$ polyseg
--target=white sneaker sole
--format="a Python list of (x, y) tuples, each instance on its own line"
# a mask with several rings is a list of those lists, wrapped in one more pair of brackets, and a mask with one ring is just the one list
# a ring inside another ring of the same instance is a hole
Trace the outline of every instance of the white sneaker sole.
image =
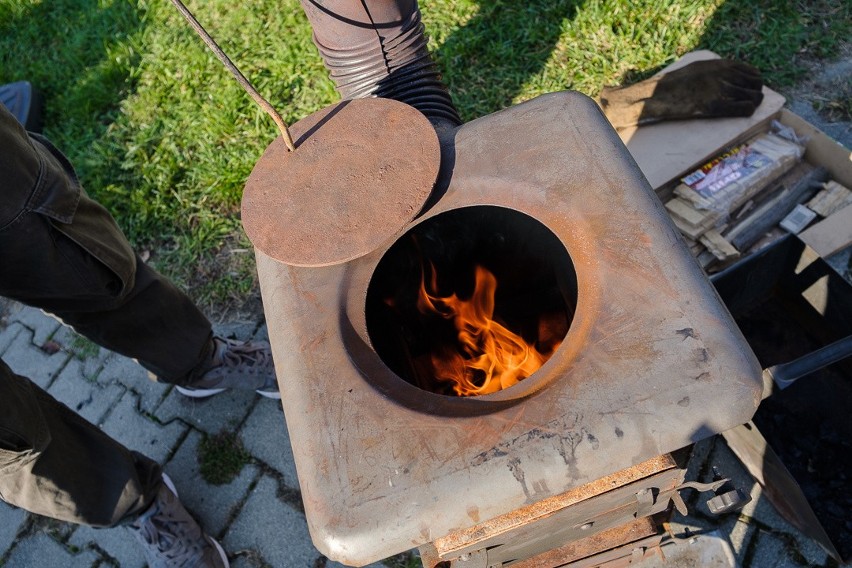
[[(230, 564), (224, 550), (217, 541), (205, 533), (204, 535), (212, 545), (213, 544), (220, 556), (225, 568), (230, 568)], [(161, 475), (163, 482), (172, 493), (177, 497), (179, 497), (173, 482), (167, 474), (164, 471)]]
[[(219, 388), (209, 389), (191, 389), (175, 385), (175, 389), (185, 396), (192, 398), (206, 398), (221, 393), (228, 389)], [(264, 397), (272, 399), (280, 400), (281, 398), (280, 392), (271, 392), (261, 391), (256, 391), (256, 393)]]

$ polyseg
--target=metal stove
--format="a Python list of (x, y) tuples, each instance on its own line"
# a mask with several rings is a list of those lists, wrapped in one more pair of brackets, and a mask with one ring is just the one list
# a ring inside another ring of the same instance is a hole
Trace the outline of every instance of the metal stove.
[[(287, 265), (257, 249), (258, 272), (277, 372), (310, 532), (317, 548), (331, 559), (350, 565), (364, 565), (419, 546), (425, 566), (559, 566), (627, 545), (627, 562), (638, 560), (659, 532), (655, 521), (678, 497), (685, 471), (678, 451), (701, 439), (750, 420), (762, 396), (761, 368), (734, 322), (690, 254), (630, 155), (593, 101), (575, 92), (552, 93), (465, 124), (442, 138), (442, 169), (431, 200), (419, 215), (362, 256), (325, 267)], [(429, 392), (400, 377), (375, 349), (377, 330), (369, 325), (368, 293), (379, 265), (403, 234), (444, 215), (474, 215), (484, 207), (543, 224), (562, 249), (541, 255), (566, 271), (575, 295), (573, 317), (562, 344), (535, 374), (494, 394), (462, 398)], [(312, 129), (333, 128), (334, 112)]]

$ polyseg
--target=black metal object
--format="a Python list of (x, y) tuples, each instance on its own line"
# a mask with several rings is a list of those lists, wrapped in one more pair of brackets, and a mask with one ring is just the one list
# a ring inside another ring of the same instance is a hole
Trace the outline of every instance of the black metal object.
[(806, 380), (795, 382), (782, 391), (766, 372), (764, 399), (750, 424), (724, 432), (725, 439), (764, 489), (764, 495), (787, 520), (821, 545), (837, 561), (852, 560), (852, 530), (848, 523), (852, 494), (847, 477), (852, 465), (852, 424), (848, 419), (848, 410), (852, 402), (852, 360), (839, 357), (849, 349), (849, 337), (852, 333), (852, 285), (796, 237), (791, 235), (715, 275), (711, 279), (764, 368), (779, 371), (783, 381), (812, 373)]
[(179, 0), (171, 0), (175, 6), (212, 52), (216, 55), (238, 82), (254, 100), (275, 122), (289, 151), (295, 151), (295, 146), (287, 125), (277, 111), (255, 88), (235, 65), (198, 21), (188, 8)]
[(852, 335), (851, 335), (790, 362), (772, 366), (764, 370), (764, 374), (768, 375), (779, 389), (785, 389), (797, 380), (829, 365), (852, 355)]

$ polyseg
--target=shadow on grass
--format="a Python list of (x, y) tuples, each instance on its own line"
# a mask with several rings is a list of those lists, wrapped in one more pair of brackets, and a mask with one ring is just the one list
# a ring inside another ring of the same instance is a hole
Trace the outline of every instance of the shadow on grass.
[(761, 71), (767, 84), (775, 88), (789, 86), (809, 72), (808, 62), (837, 56), (841, 43), (852, 37), (852, 4), (846, 0), (818, 0), (794, 3), (783, 0), (760, 0), (752, 2), (726, 2), (715, 12), (698, 44), (698, 49), (709, 49), (724, 57), (749, 63)]
[(0, 83), (27, 80), (45, 96), (45, 134), (79, 166), (77, 158), (84, 156), (90, 144), (101, 136), (112, 121), (120, 103), (133, 89), (134, 74), (139, 58), (135, 37), (143, 24), (143, 10), (132, 1), (118, 0), (103, 2), (96, 0), (53, 0), (39, 3), (5, 3), (0, 10)]
[(516, 95), (520, 93), (528, 79), (540, 73), (551, 54), (562, 32), (563, 22), (575, 15), (581, 0), (531, 0), (524, 2), (509, 0), (481, 1), (476, 15), (462, 27), (451, 35), (437, 50), (435, 56), (455, 102), (465, 121), (508, 107)]
[[(584, 4), (585, 0), (534, 0), (527, 2), (497, 1), (481, 1), (477, 14), (438, 47), (435, 56), (464, 121), (508, 107), (530, 79), (540, 72), (551, 55), (567, 21), (573, 19)], [(684, 51), (692, 49), (709, 49), (724, 57), (749, 63), (761, 70), (767, 83), (777, 88), (791, 84), (808, 72), (807, 60), (828, 58), (837, 54), (839, 45), (852, 34), (852, 4), (845, 0), (817, 0), (806, 5), (779, 0), (758, 0), (754, 2), (724, 2), (707, 22), (705, 32), (695, 45), (684, 46)], [(649, 77), (684, 53), (671, 53), (667, 62), (653, 68), (630, 70), (622, 76), (621, 84), (631, 84)]]

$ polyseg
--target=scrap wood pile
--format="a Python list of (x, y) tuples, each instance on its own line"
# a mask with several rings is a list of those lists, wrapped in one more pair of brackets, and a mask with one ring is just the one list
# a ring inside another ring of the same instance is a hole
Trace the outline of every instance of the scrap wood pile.
[(816, 219), (826, 217), (852, 202), (852, 191), (829, 179), (827, 169), (814, 166), (803, 160), (805, 140), (799, 138), (793, 130), (776, 122), (770, 131), (759, 135), (747, 142), (729, 149), (681, 179), (665, 206), (675, 224), (684, 236), (692, 253), (707, 272), (718, 271), (743, 255), (762, 246), (785, 232), (798, 233)]

